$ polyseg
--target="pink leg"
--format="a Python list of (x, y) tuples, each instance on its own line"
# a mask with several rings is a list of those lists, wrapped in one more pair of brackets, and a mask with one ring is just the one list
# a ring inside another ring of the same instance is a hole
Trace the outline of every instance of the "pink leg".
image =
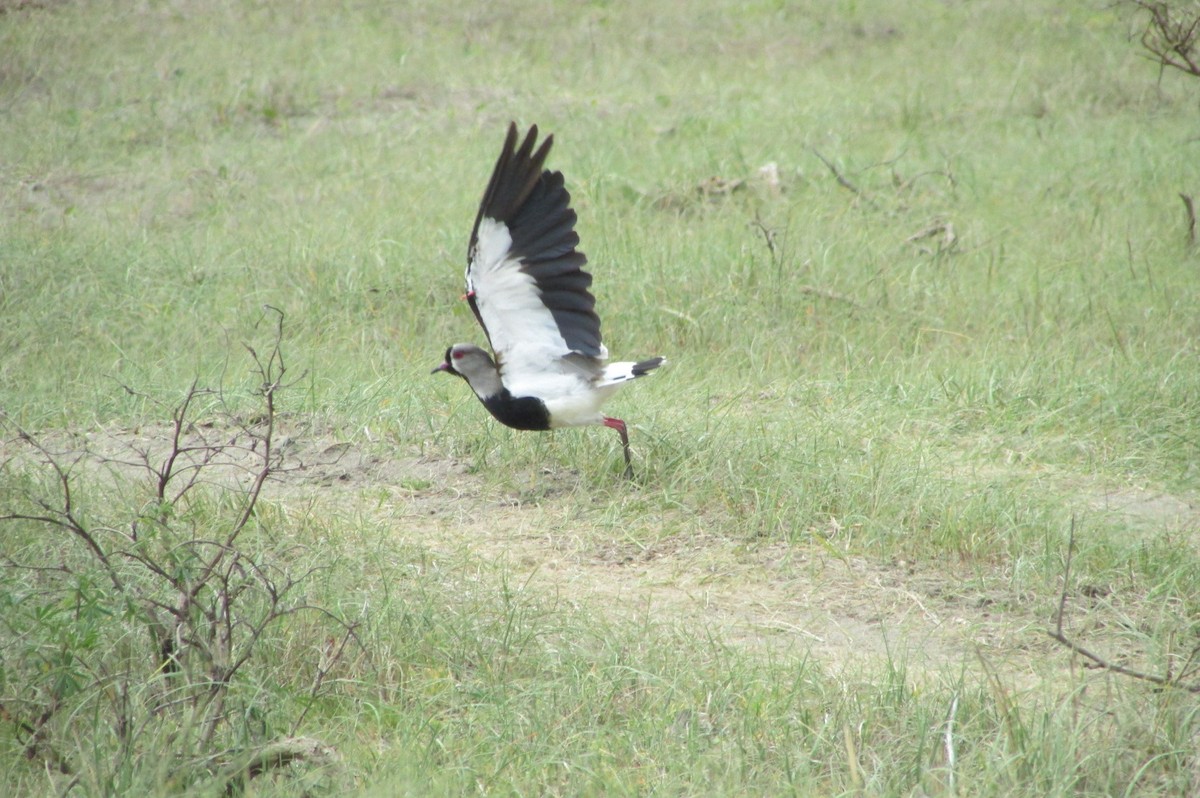
[(632, 478), (633, 474), (627, 429), (625, 422), (620, 419), (609, 417), (605, 417), (603, 421), (604, 425), (614, 429), (618, 432), (621, 439), (626, 467), (625, 474), (626, 478)]

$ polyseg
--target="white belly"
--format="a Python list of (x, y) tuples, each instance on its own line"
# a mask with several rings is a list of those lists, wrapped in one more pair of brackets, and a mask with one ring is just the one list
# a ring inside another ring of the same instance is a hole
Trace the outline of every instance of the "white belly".
[(603, 424), (604, 417), (600, 412), (600, 408), (615, 392), (619, 385), (611, 385), (599, 388), (593, 388), (585, 392), (546, 400), (545, 403), (550, 413), (551, 419), (550, 424), (552, 428)]

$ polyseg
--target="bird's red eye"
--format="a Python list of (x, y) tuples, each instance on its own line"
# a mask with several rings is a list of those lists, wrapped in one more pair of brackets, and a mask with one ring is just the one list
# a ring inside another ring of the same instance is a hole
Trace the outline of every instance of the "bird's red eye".
[(464, 351), (452, 351), (452, 356), (455, 360), (460, 359), (464, 356)]

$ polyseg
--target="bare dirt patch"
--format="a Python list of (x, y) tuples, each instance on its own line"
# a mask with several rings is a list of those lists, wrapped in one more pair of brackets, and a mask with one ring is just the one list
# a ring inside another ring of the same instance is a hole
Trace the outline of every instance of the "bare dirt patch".
[(1110, 490), (1098, 490), (1084, 497), (1087, 504), (1092, 510), (1121, 515), (1136, 525), (1158, 527), (1165, 525), (1177, 527), (1200, 520), (1200, 508), (1194, 503), (1173, 495), (1135, 487)]

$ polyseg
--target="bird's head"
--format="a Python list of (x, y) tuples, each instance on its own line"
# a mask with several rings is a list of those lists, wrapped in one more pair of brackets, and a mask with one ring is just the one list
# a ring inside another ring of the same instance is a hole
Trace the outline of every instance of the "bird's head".
[(495, 363), (490, 355), (479, 347), (472, 344), (461, 343), (452, 345), (446, 351), (444, 361), (430, 373), (445, 372), (459, 376), (471, 382), (473, 378), (481, 378), (487, 375), (495, 375), (497, 370)]

